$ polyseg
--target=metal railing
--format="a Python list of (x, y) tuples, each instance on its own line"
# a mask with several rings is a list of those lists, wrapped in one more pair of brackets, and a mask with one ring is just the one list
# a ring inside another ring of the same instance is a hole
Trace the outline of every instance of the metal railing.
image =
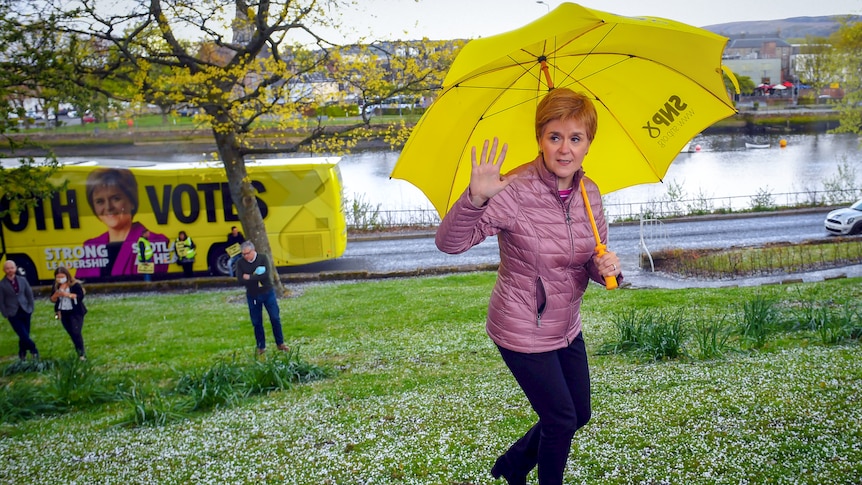
[(398, 228), (429, 228), (438, 226), (441, 220), (435, 209), (391, 210), (370, 209), (362, 214), (346, 213), (348, 229), (358, 231), (371, 231)]
[[(604, 203), (604, 213), (607, 222), (639, 221), (643, 219), (662, 219), (692, 215), (723, 214), (743, 212), (764, 212), (783, 208), (814, 207), (849, 204), (862, 196), (862, 188), (853, 190), (789, 192), (781, 193), (772, 193), (764, 192), (750, 195), (672, 200), (653, 200), (644, 202), (624, 203)], [(348, 229), (359, 231), (369, 231), (408, 227), (415, 228), (432, 228), (440, 224), (440, 218), (435, 209), (420, 209), (382, 210), (377, 206), (355, 213), (346, 211)]]
[(664, 199), (633, 203), (603, 203), (606, 218), (609, 222), (636, 221), (643, 219), (662, 219), (692, 215), (723, 214), (743, 212), (763, 212), (786, 208), (814, 207), (849, 204), (862, 197), (862, 190), (816, 191), (774, 193), (764, 192), (750, 195), (670, 200)]
[(655, 219), (644, 219), (640, 219), (639, 244), (641, 251), (641, 257), (646, 256), (649, 261), (651, 271), (655, 272), (655, 267), (652, 255), (647, 244), (653, 246), (657, 243), (661, 244), (667, 242), (668, 238), (667, 232), (662, 221)]

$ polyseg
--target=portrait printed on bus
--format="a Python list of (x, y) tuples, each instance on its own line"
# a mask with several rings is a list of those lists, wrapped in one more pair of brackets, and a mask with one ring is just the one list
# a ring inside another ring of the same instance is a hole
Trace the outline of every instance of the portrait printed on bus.
[[(87, 200), (94, 214), (106, 227), (106, 232), (84, 242), (85, 255), (77, 270), (76, 278), (138, 275), (138, 264), (152, 263), (153, 273), (167, 273), (172, 256), (169, 238), (163, 234), (150, 231), (141, 223), (133, 220), (139, 209), (138, 183), (131, 170), (119, 168), (97, 168), (89, 174), (86, 181), (86, 194)], [(147, 247), (146, 257), (138, 255), (141, 247)]]

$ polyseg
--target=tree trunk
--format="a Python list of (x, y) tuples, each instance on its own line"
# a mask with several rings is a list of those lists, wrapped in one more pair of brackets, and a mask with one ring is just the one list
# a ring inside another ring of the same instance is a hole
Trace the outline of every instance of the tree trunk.
[(244, 158), (234, 133), (220, 133), (214, 130), (214, 135), (217, 147), (227, 175), (231, 196), (237, 208), (244, 235), (254, 243), (256, 251), (265, 255), (268, 259), (270, 267), (268, 268), (271, 280), (279, 297), (285, 295), (285, 288), (278, 274), (264, 222), (257, 202), (256, 193), (248, 178)]

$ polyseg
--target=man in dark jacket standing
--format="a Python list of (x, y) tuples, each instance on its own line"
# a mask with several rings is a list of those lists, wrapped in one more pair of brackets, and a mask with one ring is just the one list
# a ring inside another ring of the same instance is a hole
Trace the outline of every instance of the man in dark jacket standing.
[(34, 296), (31, 288), (27, 280), (17, 275), (17, 264), (13, 261), (7, 260), (4, 265), (4, 270), (6, 277), (0, 280), (0, 311), (4, 317), (8, 319), (13, 329), (19, 338), (19, 358), (23, 361), (26, 357), (26, 352), (29, 351), (34, 359), (39, 359), (37, 347), (30, 337), (31, 318), (34, 308)]
[(284, 343), (279, 309), (269, 269), (269, 263), (265, 256), (257, 253), (252, 241), (244, 241), (241, 246), (242, 258), (237, 261), (236, 270), (238, 281), (246, 287), (247, 299), (251, 320), (254, 330), (258, 354), (263, 354), (265, 350), (265, 334), (263, 326), (263, 307), (267, 310), (269, 316), (273, 334), (278, 350), (285, 351), (290, 350)]

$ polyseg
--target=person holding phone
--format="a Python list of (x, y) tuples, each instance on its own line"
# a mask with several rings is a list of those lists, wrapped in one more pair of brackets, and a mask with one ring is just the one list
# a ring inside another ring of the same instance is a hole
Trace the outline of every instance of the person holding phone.
[(86, 360), (85, 350), (82, 330), (87, 309), (84, 303), (85, 291), (82, 284), (72, 276), (68, 269), (64, 267), (58, 267), (55, 271), (55, 281), (53, 285), (50, 301), (54, 303), (55, 314), (70, 337), (80, 360)]
[(246, 240), (241, 245), (241, 258), (236, 262), (237, 281), (245, 287), (251, 322), (253, 326), (258, 355), (264, 354), (266, 349), (265, 336), (263, 325), (263, 309), (265, 308), (269, 317), (274, 339), (279, 351), (288, 351), (289, 347), (284, 342), (279, 307), (273, 284), (272, 278), (277, 277), (270, 274), (268, 258), (257, 252), (252, 241)]

